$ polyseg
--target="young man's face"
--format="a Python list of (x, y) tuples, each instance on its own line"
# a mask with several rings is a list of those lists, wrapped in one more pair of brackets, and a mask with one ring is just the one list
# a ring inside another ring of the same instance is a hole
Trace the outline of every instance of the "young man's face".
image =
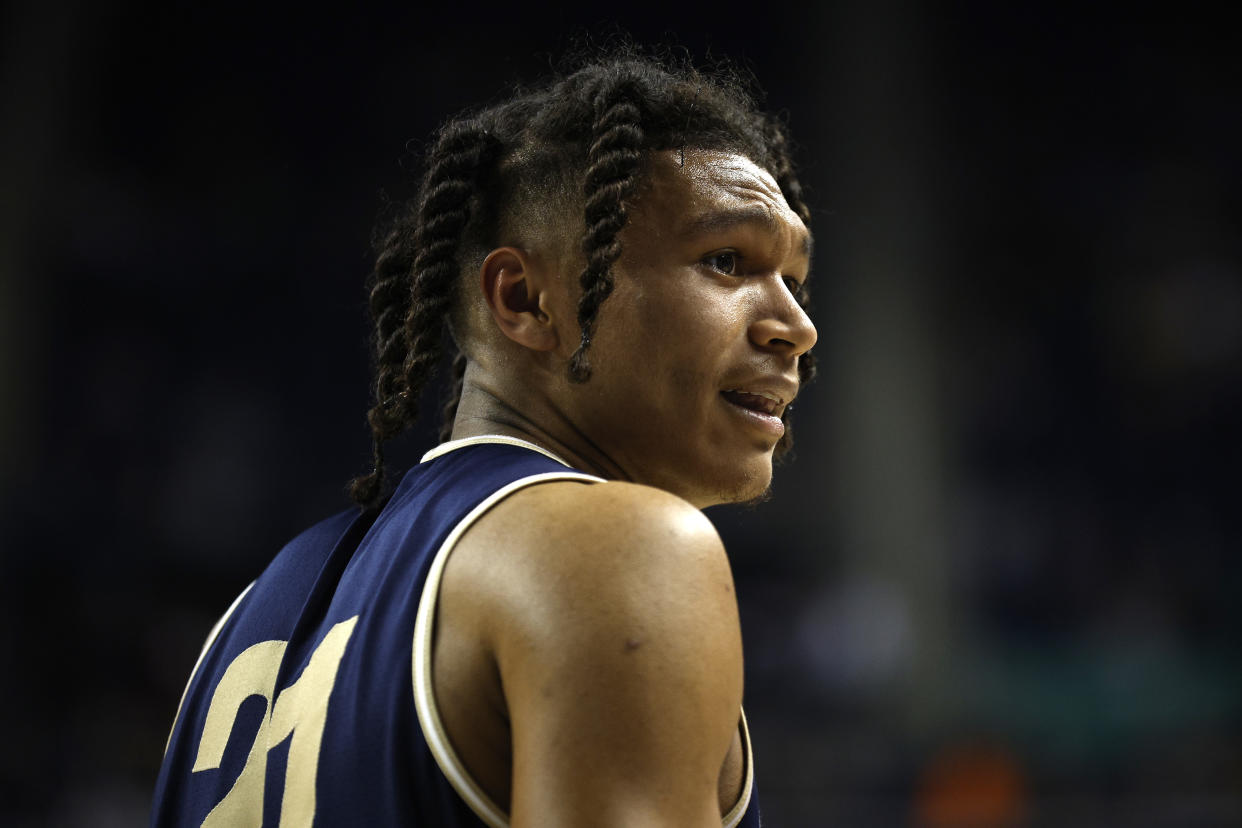
[(792, 293), (808, 275), (810, 244), (807, 228), (786, 202), (772, 176), (745, 157), (729, 153), (687, 150), (655, 154), (649, 184), (640, 192), (621, 237), (623, 253), (613, 269), (616, 289), (601, 307), (590, 352), (592, 380), (574, 389), (574, 404), (585, 432), (633, 480), (673, 491), (698, 506), (749, 500), (761, 496), (771, 483), (773, 450), (784, 430), (779, 418), (798, 390), (798, 358), (816, 342), (816, 331)]

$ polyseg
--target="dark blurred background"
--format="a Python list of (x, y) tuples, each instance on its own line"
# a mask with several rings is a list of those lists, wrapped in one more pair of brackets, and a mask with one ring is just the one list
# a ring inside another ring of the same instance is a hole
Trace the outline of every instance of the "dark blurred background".
[[(889, 825), (1242, 826), (1242, 521), (1236, 508), (1242, 387), (1242, 78), (1234, 28), (1191, 8), (848, 0), (807, 7), (767, 4), (604, 8), (406, 4), (335, 10), (136, 2), (26, 3), (0, 11), (0, 734), (0, 825), (104, 826), (140, 824), (181, 689), (211, 623), (288, 537), (346, 504), (343, 485), (368, 459), (365, 279), (371, 227), (388, 202), (409, 197), (417, 165), (400, 163), (449, 114), (544, 72), (581, 27), (605, 36), (613, 20), (643, 41), (679, 42), (697, 56), (724, 54), (755, 70), (774, 110), (787, 111), (814, 214), (821, 379), (798, 403), (799, 449), (764, 506), (711, 511), (734, 557), (747, 647), (747, 708), (756, 741), (766, 826)], [(427, 429), (407, 442), (407, 459), (430, 445)]]

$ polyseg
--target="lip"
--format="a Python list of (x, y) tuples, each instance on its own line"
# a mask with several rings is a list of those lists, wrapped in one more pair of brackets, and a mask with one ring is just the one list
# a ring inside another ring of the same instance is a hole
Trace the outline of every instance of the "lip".
[[(733, 381), (723, 385), (719, 393), (721, 399), (730, 409), (748, 420), (750, 424), (778, 438), (784, 434), (785, 428), (781, 418), (786, 408), (798, 393), (799, 385), (797, 381), (777, 375), (758, 375)], [(766, 397), (774, 402), (771, 413), (746, 407), (735, 402), (727, 397), (727, 392), (735, 392)]]
[(779, 415), (766, 413), (741, 406), (729, 400), (722, 392), (720, 398), (723, 405), (740, 417), (745, 419), (749, 425), (777, 439), (784, 435), (785, 429), (784, 423)]
[(734, 380), (722, 385), (719, 392), (733, 391), (775, 398), (776, 405), (771, 414), (779, 418), (785, 409), (799, 393), (799, 381), (779, 375), (757, 375), (744, 379)]

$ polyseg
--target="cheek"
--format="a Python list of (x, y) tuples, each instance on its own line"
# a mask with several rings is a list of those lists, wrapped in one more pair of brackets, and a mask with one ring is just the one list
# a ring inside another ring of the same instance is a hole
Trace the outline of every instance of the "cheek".
[(694, 269), (687, 268), (664, 272), (652, 267), (643, 271), (642, 278), (630, 281), (625, 290), (619, 284), (617, 292), (618, 304), (633, 331), (666, 347), (675, 347), (686, 342), (691, 346), (711, 344), (717, 348), (739, 329), (746, 314), (736, 292), (707, 278)]
[(592, 345), (597, 369), (633, 375), (630, 380), (645, 384), (651, 394), (658, 383), (672, 396), (702, 385), (704, 381), (715, 382), (737, 359), (746, 339), (745, 304), (730, 286), (714, 283), (695, 270), (666, 272), (645, 268), (633, 278), (620, 277), (614, 292), (601, 308)]
[(721, 344), (708, 336), (710, 329), (700, 312), (671, 314), (666, 312), (653, 311), (638, 315), (627, 333), (631, 339), (629, 347), (634, 365), (647, 380), (660, 382), (669, 393), (686, 390), (701, 381), (704, 376), (714, 372)]

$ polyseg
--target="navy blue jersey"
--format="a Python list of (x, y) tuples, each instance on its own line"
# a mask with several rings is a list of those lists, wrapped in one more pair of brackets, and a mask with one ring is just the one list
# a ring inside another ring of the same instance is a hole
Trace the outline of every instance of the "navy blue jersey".
[[(390, 501), (374, 520), (351, 510), (321, 522), (291, 541), (227, 612), (209, 638), (185, 692), (157, 780), (152, 826), (435, 826), (439, 828), (507, 826), (507, 817), (472, 779), (446, 737), (435, 702), (430, 674), (434, 613), (440, 576), (455, 542), (478, 517), (516, 489), (552, 480), (596, 481), (529, 443), (500, 436), (454, 441), (432, 451), (405, 476)], [(758, 827), (749, 738), (742, 723), (747, 785), (724, 825)]]

